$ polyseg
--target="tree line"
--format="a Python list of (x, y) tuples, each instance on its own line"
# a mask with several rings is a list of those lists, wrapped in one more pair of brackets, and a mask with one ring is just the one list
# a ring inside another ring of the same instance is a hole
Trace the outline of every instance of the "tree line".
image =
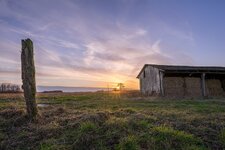
[(19, 85), (8, 83), (1, 83), (0, 86), (0, 93), (14, 93), (21, 92), (22, 91)]

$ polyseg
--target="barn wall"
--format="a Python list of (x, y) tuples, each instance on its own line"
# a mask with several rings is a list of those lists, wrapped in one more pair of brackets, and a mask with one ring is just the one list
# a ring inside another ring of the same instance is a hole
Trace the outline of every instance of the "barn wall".
[[(143, 70), (139, 78), (140, 80), (140, 88), (142, 93), (148, 95), (152, 95), (156, 94), (156, 95), (160, 94), (160, 80), (159, 69), (149, 66), (145, 67), (145, 70)], [(145, 73), (145, 78), (144, 76)]]

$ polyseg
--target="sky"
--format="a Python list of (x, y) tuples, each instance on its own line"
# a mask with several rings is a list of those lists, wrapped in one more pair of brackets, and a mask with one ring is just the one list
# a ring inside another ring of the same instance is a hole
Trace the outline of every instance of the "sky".
[(20, 60), (21, 50), (21, 39), (30, 38), (34, 44), (36, 72), (36, 79), (37, 85), (48, 86), (98, 87), (103, 87), (112, 86), (119, 82), (123, 82), (127, 88), (138, 88), (138, 79), (135, 78), (144, 64), (196, 65), (225, 66), (225, 0), (113, 0), (0, 0), (0, 83), (5, 82), (9, 83), (22, 84), (21, 77), (21, 64)]

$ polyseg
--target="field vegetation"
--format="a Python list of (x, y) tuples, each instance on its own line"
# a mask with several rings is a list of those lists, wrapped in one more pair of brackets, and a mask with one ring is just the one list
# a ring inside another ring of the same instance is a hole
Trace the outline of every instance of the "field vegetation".
[(132, 92), (120, 93), (116, 92), (110, 93), (97, 92), (95, 93), (46, 93), (38, 94), (37, 99), (39, 112), (39, 116), (37, 121), (33, 123), (26, 118), (25, 105), (24, 99), (22, 93), (14, 94), (0, 94), (0, 149), (39, 149), (43, 150), (60, 149), (94, 149), (105, 150), (109, 149), (122, 150), (151, 149), (185, 149), (201, 149), (225, 149), (225, 99), (212, 99), (202, 100), (198, 99), (174, 100), (144, 97), (140, 96), (139, 92)]

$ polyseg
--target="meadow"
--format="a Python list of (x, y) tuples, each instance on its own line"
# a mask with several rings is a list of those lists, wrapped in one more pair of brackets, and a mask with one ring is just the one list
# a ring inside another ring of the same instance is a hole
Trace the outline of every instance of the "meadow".
[(199, 149), (225, 149), (225, 99), (181, 99), (183, 100), (152, 98), (154, 97), (143, 97), (137, 92), (129, 92), (123, 93), (113, 92), (109, 93), (105, 92), (98, 92), (94, 93), (39, 93), (37, 96), (37, 102), (39, 105), (39, 119), (35, 122), (30, 122), (26, 117), (25, 104), (22, 94), (0, 94), (0, 149), (38, 149), (43, 150), (60, 149), (94, 149), (105, 150), (110, 149), (121, 150), (150, 149), (158, 150), (181, 149), (187, 150), (192, 149), (194, 150)]

